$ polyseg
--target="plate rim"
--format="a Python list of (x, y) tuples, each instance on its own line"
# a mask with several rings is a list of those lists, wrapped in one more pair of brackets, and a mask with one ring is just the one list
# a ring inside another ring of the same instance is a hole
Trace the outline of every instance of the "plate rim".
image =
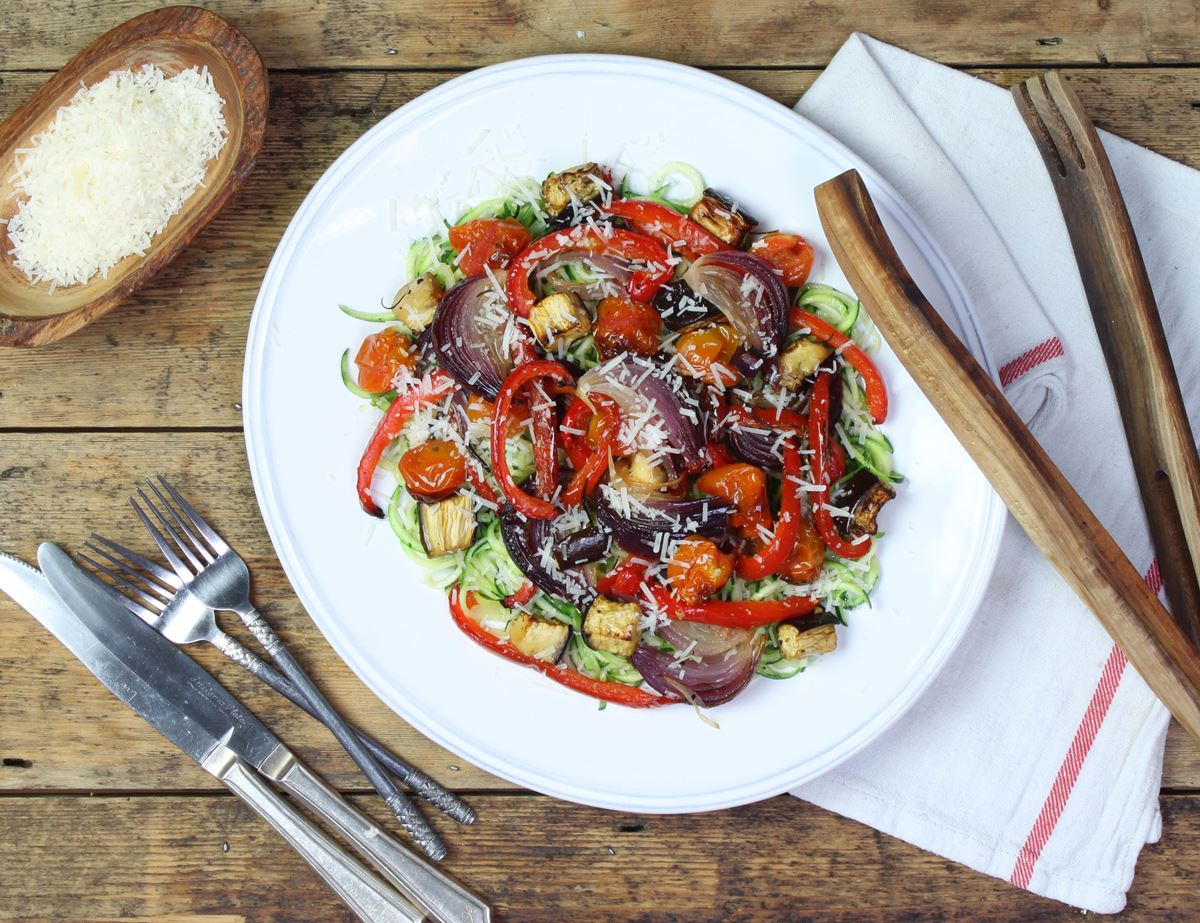
[(313, 216), (359, 163), (368, 157), (402, 125), (454, 104), (461, 96), (482, 86), (529, 78), (529, 71), (610, 72), (705, 87), (743, 101), (758, 116), (772, 121), (800, 139), (826, 144), (835, 158), (853, 164), (884, 205), (884, 211), (916, 242), (948, 296), (967, 345), (994, 380), (996, 371), (975, 321), (970, 298), (945, 253), (902, 197), (859, 156), (819, 126), (763, 94), (721, 76), (681, 64), (636, 56), (600, 54), (556, 54), (524, 58), (492, 65), (453, 78), (402, 105), (351, 143), (319, 177), (293, 216), (279, 242), (262, 281), (249, 326), (243, 372), (243, 432), (255, 496), (277, 557), (300, 603), (338, 656), (385, 705), (426, 737), (491, 774), (550, 796), (605, 809), (661, 814), (717, 810), (762, 800), (782, 793), (828, 773), (892, 727), (919, 700), (948, 662), (977, 614), (997, 560), (1006, 512), (998, 495), (989, 486), (984, 521), (986, 534), (963, 600), (970, 612), (952, 624), (929, 654), (930, 667), (906, 682), (900, 695), (830, 751), (817, 770), (780, 780), (786, 771), (704, 798), (678, 799), (595, 792), (570, 785), (489, 754), (428, 717), (409, 698), (355, 656), (354, 645), (338, 630), (336, 618), (325, 618), (302, 561), (284, 528), (263, 455), (267, 436), (258, 432), (257, 387), (261, 385), (261, 359), (269, 343), (269, 314), (290, 260)]

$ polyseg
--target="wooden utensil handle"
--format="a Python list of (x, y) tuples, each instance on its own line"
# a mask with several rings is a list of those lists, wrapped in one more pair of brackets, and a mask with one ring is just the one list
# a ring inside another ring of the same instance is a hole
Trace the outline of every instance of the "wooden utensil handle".
[(817, 187), (815, 194), (820, 218), (835, 257), (874, 320), (912, 377), (996, 490), (1033, 542), (1091, 609), (1155, 693), (1191, 735), (1200, 741), (1200, 655), (1098, 520), (1046, 454), (996, 386), (923, 295), (901, 263), (857, 171), (851, 170)]
[[(1151, 286), (1129, 216), (1109, 160), (1092, 123), (1078, 98), (1056, 72), (1014, 88), (1017, 107), (1034, 133), (1058, 196), (1115, 392), (1166, 593), (1174, 617), (1197, 647), (1200, 641), (1200, 462)], [(1058, 118), (1043, 118), (1042, 111), (1057, 113)], [(1063, 151), (1071, 162), (1062, 163)]]

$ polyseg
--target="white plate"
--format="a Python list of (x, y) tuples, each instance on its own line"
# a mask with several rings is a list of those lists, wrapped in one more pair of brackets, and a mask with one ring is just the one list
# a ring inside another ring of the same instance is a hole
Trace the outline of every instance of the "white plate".
[(954, 321), (977, 356), (982, 354), (963, 290), (938, 249), (895, 193), (843, 146), (789, 110), (746, 88), (691, 68), (638, 58), (572, 55), (523, 60), (483, 69), (450, 81), (391, 114), (351, 146), (316, 184), (285, 233), (264, 280), (250, 329), (244, 383), (246, 439), (255, 488), (274, 546), (299, 597), (334, 648), (377, 695), (422, 733), (482, 768), (524, 786), (572, 801), (622, 810), (668, 813), (717, 809), (773, 796), (828, 771), (880, 733), (912, 704), (947, 659), (974, 613), (994, 562), (1003, 518), (1003, 506), (888, 348), (879, 357), (894, 407), (885, 428), (907, 480), (888, 511), (874, 608), (859, 610), (840, 633), (839, 649), (790, 682), (756, 678), (742, 696), (712, 712), (721, 730), (709, 728), (687, 706), (645, 711), (606, 708), (474, 646), (451, 624), (443, 594), (424, 586), (387, 527), (366, 518), (355, 500), (355, 464), (379, 416), (341, 388), (336, 367), (342, 350), (357, 343), (370, 327), (339, 314), (338, 302), (371, 309), (403, 283), (402, 255), (410, 241), (436, 226), (439, 210), (450, 217), (467, 198), (480, 199), (496, 171), (536, 176), (588, 159), (652, 169), (674, 159), (694, 163), (712, 185), (734, 196), (766, 226), (797, 230), (813, 240), (821, 256), (812, 278), (846, 286), (823, 241), (812, 195), (813, 186), (852, 166), (862, 171), (902, 258), (932, 302)]

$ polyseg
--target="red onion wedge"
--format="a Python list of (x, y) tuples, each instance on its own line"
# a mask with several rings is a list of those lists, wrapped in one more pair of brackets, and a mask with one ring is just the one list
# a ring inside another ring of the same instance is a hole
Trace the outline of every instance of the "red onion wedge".
[(517, 357), (532, 350), (528, 336), (508, 311), (502, 291), (498, 291), (490, 278), (484, 275), (470, 278), (456, 286), (444, 295), (437, 309), (431, 329), (433, 350), (438, 360), (448, 373), (463, 386), (490, 399), (495, 399), (505, 379), (515, 366)]
[(679, 695), (689, 693), (703, 706), (712, 707), (729, 701), (744, 689), (753, 676), (766, 640), (761, 633), (740, 632), (741, 641), (731, 638), (721, 651), (702, 655), (696, 654), (703, 640), (711, 647), (718, 641), (712, 637), (697, 638), (693, 648), (688, 631), (698, 626), (678, 624), (669, 627), (673, 630), (671, 644), (677, 650), (673, 653), (661, 652), (654, 648), (640, 646), (631, 657), (632, 664), (642, 675), (647, 685), (665, 695)]
[(506, 504), (500, 511), (501, 535), (510, 556), (521, 571), (535, 586), (547, 593), (569, 601), (585, 610), (595, 597), (595, 590), (578, 571), (562, 568), (554, 552), (554, 520), (538, 520), (525, 517)]
[(787, 333), (788, 305), (787, 289), (773, 268), (763, 260), (750, 253), (739, 251), (723, 251), (704, 256), (692, 263), (683, 277), (697, 294), (718, 306), (751, 351), (767, 359), (774, 359), (782, 348)]
[(689, 472), (698, 470), (707, 464), (701, 421), (701, 408), (679, 377), (663, 369), (654, 361), (624, 354), (588, 370), (578, 381), (577, 392), (585, 401), (589, 392), (603, 393), (616, 401), (622, 422), (618, 441), (624, 445), (666, 457)]
[(697, 534), (716, 539), (726, 534), (733, 504), (720, 498), (680, 499), (664, 499), (653, 497), (639, 497), (608, 484), (602, 484), (595, 497), (597, 519), (610, 530), (617, 544), (629, 553), (657, 558), (667, 549), (666, 544), (674, 536)]

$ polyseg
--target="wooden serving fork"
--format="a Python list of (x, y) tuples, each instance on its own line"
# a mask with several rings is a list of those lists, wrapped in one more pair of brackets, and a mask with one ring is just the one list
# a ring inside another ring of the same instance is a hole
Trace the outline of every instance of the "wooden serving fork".
[(1200, 462), (1149, 280), (1125, 205), (1104, 148), (1079, 99), (1055, 71), (1044, 76), (1033, 77), (1012, 89), (1016, 104), (1044, 160), (1062, 209), (1119, 407), (1165, 589), (1174, 618), (1199, 648), (1200, 638)]
[(925, 297), (901, 263), (857, 171), (851, 170), (818, 186), (815, 193), (819, 216), (835, 257), (887, 341), (931, 403), (991, 483), (1036, 546), (1088, 606), (1162, 702), (1193, 737), (1200, 741), (1200, 655), (1099, 521), (1033, 437), (998, 388)]

